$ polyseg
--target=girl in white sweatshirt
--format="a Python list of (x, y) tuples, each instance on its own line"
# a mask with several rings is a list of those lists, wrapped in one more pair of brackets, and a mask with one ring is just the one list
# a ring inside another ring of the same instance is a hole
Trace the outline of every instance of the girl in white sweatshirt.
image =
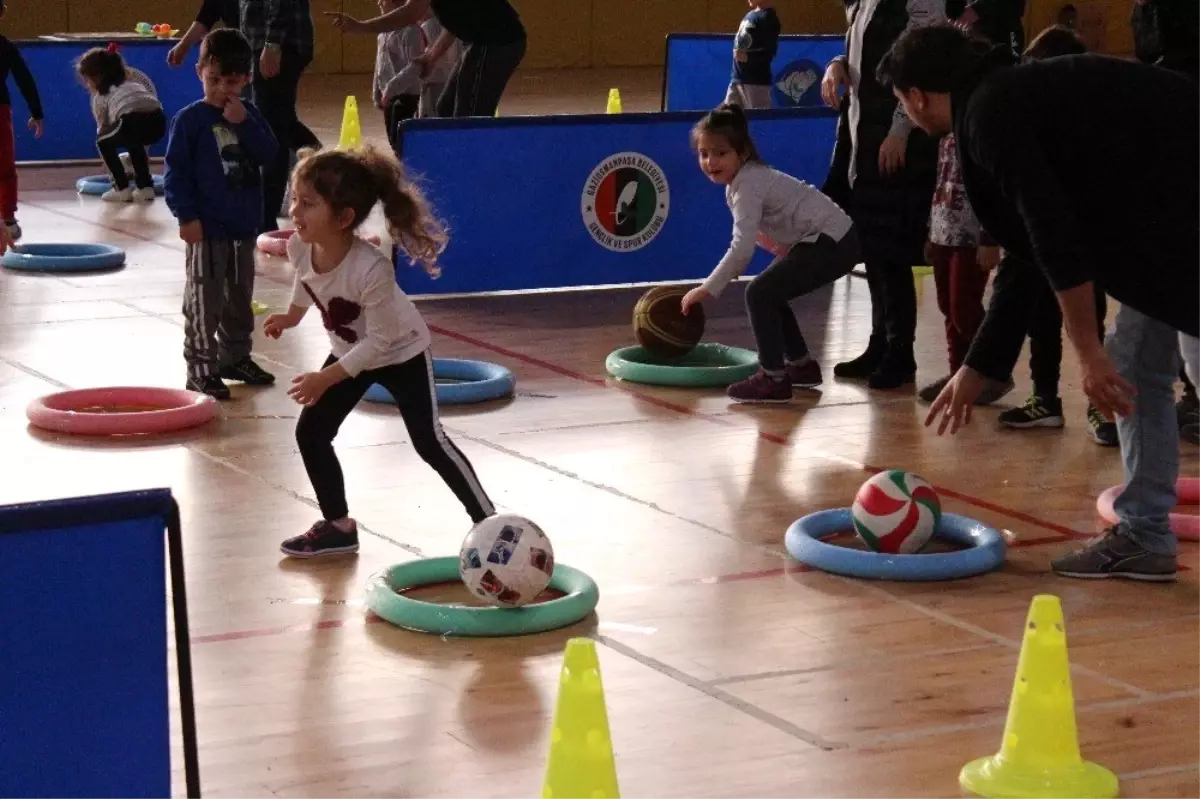
[(289, 312), (271, 315), (265, 320), (264, 333), (273, 339), (300, 322), (310, 307), (316, 304), (333, 350), (320, 370), (296, 377), (288, 394), (303, 406), (296, 429), (297, 443), (324, 517), (303, 534), (285, 540), (280, 548), (287, 555), (304, 558), (358, 551), (357, 523), (349, 516), (342, 471), (332, 445), (339, 427), (373, 384), (381, 384), (395, 399), (416, 452), (441, 476), (476, 523), (494, 514), (494, 508), (466, 457), (446, 436), (439, 421), (429, 331), (413, 302), (398, 287), (391, 258), (354, 234), (377, 203), (381, 203), (394, 243), (433, 274), (446, 237), (417, 189), (407, 181), (395, 157), (370, 147), (353, 150), (303, 153), (293, 175), (291, 213), (297, 232), (288, 242), (288, 255), (296, 270)]
[[(111, 176), (112, 187), (101, 198), (108, 202), (152, 201), (155, 196), (147, 149), (165, 136), (167, 131), (167, 120), (152, 83), (144, 73), (126, 65), (115, 44), (106, 49), (94, 48), (82, 55), (76, 63), (77, 74), (92, 95), (92, 111), (97, 123), (97, 148)], [(125, 165), (118, 154), (121, 147), (127, 151), (137, 187), (131, 189)]]
[(776, 255), (776, 260), (748, 284), (745, 297), (749, 318), (757, 343), (761, 370), (755, 375), (728, 388), (728, 397), (740, 402), (789, 402), (793, 386), (812, 388), (822, 383), (821, 368), (811, 356), (788, 302), (844, 276), (860, 261), (860, 244), (850, 217), (829, 198), (807, 183), (764, 165), (750, 136), (745, 112), (737, 105), (723, 105), (706, 115), (692, 130), (692, 144), (698, 154), (700, 166), (713, 182), (726, 186), (726, 198), (734, 219), (731, 247), (706, 281), (683, 297), (682, 310), (686, 314), (691, 306), (721, 294), (725, 287), (745, 270), (754, 254), (756, 242)]

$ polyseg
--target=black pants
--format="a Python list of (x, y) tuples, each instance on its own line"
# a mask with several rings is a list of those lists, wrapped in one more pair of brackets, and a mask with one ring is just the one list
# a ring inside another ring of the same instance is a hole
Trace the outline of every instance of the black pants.
[(916, 291), (911, 264), (880, 260), (866, 262), (865, 266), (872, 306), (872, 332), (868, 350), (879, 353), (885, 361), (901, 368), (915, 368), (914, 346), (917, 316), (916, 309)]
[(789, 305), (790, 301), (845, 276), (859, 261), (861, 250), (856, 230), (852, 227), (839, 242), (823, 234), (814, 243), (800, 242), (771, 264), (748, 284), (745, 296), (746, 306), (757, 344), (760, 363), (764, 370), (776, 371), (784, 369), (785, 360), (792, 361), (805, 357), (809, 352), (795, 316)]
[(498, 108), (499, 102), (509, 80), (524, 57), (527, 41), (523, 39), (514, 43), (502, 45), (469, 44), (451, 75), (437, 104), (437, 117), (452, 117), (493, 116)]
[(278, 229), (277, 218), (281, 210), (288, 182), (290, 156), (294, 152), (307, 147), (320, 147), (320, 141), (306, 125), (300, 121), (297, 114), (298, 84), (303, 73), (311, 61), (309, 57), (284, 49), (281, 53), (279, 74), (269, 79), (263, 77), (260, 70), (261, 51), (254, 53), (250, 88), (252, 101), (263, 116), (279, 144), (274, 159), (263, 168), (263, 230), (270, 231)]
[(393, 151), (399, 153), (398, 141), (399, 143), (398, 128), (401, 122), (416, 117), (419, 107), (420, 95), (405, 94), (394, 97), (388, 104), (384, 113), (386, 134)]
[[(1030, 366), (1034, 392), (1038, 396), (1044, 398), (1057, 398), (1061, 373), (1062, 347), (1062, 314), (1056, 295), (1048, 282), (1043, 280), (1029, 320), (1028, 331), (1030, 347)], [(1099, 338), (1103, 343), (1105, 335), (1105, 319), (1107, 308), (1106, 294), (1102, 291), (1095, 290), (1095, 311), (1098, 323)]]
[[(426, 351), (405, 362), (362, 372), (329, 388), (314, 405), (305, 407), (300, 415), (295, 437), (325, 520), (336, 520), (348, 516), (343, 474), (332, 444), (341, 424), (373, 384), (378, 383), (384, 386), (396, 400), (413, 446), (422, 459), (436, 470), (476, 523), (494, 514), (494, 508), (468, 460), (446, 436), (439, 421), (431, 355)], [(325, 363), (325, 368), (337, 361), (331, 354)]]
[(166, 133), (167, 119), (161, 110), (141, 112), (134, 112), (123, 115), (114, 128), (97, 137), (96, 146), (110, 174), (114, 189), (123, 190), (129, 186), (129, 181), (119, 155), (119, 150), (123, 148), (128, 151), (135, 174), (137, 188), (148, 188), (154, 186), (148, 159), (147, 148), (161, 140)]

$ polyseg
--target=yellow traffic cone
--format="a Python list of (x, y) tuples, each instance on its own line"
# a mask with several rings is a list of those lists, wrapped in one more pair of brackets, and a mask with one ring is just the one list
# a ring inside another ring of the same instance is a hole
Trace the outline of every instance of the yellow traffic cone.
[(611, 114), (618, 114), (622, 113), (622, 104), (620, 94), (618, 88), (611, 88), (608, 96), (606, 113)]
[(1118, 795), (1118, 777), (1102, 766), (1082, 760), (1079, 749), (1063, 614), (1059, 598), (1051, 595), (1038, 595), (1033, 598), (1027, 619), (1002, 745), (998, 754), (968, 763), (960, 772), (959, 781), (963, 789), (990, 799), (1110, 799)]
[(346, 150), (361, 146), (363, 141), (357, 105), (355, 96), (347, 96), (345, 103), (343, 117), (338, 145), (338, 149)]
[(573, 638), (567, 642), (560, 679), (558, 698), (552, 729), (542, 796), (546, 799), (618, 799), (619, 791), (600, 671), (594, 641), (587, 638)]

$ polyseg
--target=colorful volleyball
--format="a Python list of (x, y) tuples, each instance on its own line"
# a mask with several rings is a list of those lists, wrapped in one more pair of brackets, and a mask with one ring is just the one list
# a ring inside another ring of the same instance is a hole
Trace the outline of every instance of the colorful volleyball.
[(868, 548), (878, 552), (893, 554), (910, 554), (920, 551), (934, 534), (941, 516), (940, 500), (932, 485), (919, 476), (902, 470), (888, 470), (874, 476), (863, 484), (856, 495), (852, 510), (855, 531)]

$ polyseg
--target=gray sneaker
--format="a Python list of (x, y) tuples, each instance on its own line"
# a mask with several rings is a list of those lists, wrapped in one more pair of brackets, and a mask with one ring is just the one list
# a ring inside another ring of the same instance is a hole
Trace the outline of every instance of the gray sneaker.
[(923, 402), (929, 404), (934, 402), (952, 378), (952, 375), (946, 375), (925, 386), (918, 391), (918, 398)]
[(1112, 527), (1105, 531), (1104, 535), (1092, 540), (1082, 548), (1053, 560), (1051, 566), (1054, 572), (1062, 576), (1091, 579), (1118, 578), (1149, 582), (1171, 582), (1177, 579), (1176, 556), (1158, 554), (1149, 552), (1120, 533), (1118, 527)]
[(1010, 379), (1006, 381), (1000, 381), (988, 379), (986, 386), (974, 404), (977, 406), (985, 406), (993, 404), (1005, 396), (1013, 390), (1015, 386), (1014, 382)]

